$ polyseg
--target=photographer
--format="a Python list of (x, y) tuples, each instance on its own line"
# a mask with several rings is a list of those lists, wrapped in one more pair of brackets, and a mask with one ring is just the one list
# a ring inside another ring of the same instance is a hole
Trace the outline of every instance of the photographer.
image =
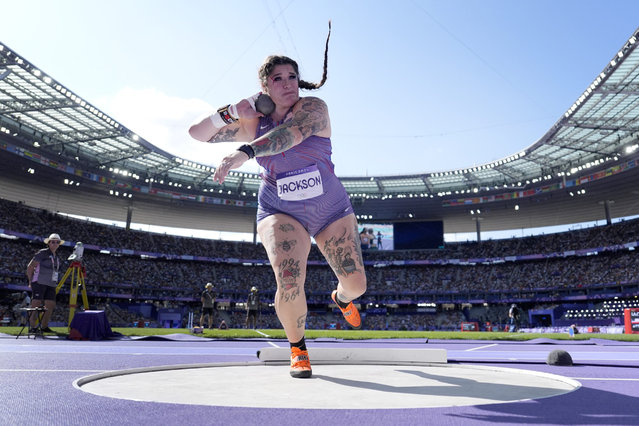
[[(48, 325), (56, 305), (56, 288), (58, 283), (61, 264), (59, 256), (56, 253), (60, 245), (64, 243), (58, 234), (54, 233), (44, 240), (47, 248), (39, 250), (34, 256), (28, 264), (26, 273), (32, 293), (31, 308), (37, 308), (44, 305), (45, 309), (41, 322), (41, 328), (42, 332), (53, 332)], [(39, 315), (30, 315), (30, 332), (35, 332)]]

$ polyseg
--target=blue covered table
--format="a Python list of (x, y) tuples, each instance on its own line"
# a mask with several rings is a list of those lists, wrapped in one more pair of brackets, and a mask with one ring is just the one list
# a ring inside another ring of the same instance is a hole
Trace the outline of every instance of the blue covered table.
[(69, 338), (76, 340), (101, 340), (119, 335), (111, 330), (105, 311), (86, 310), (88, 311), (76, 312), (70, 325), (70, 331)]

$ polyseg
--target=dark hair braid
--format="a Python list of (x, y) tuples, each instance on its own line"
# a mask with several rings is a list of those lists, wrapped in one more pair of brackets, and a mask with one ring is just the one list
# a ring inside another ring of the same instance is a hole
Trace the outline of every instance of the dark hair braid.
[[(299, 76), (299, 68), (297, 62), (287, 56), (272, 55), (267, 57), (259, 70), (258, 74), (262, 84), (266, 85), (268, 76), (272, 73), (275, 66), (287, 64), (293, 66), (295, 73)], [(318, 83), (312, 83), (300, 79), (298, 83), (299, 84), (299, 88), (309, 90), (316, 90), (323, 86), (327, 79), (327, 71), (328, 51), (331, 29), (331, 22), (329, 19), (329, 30), (326, 41), (324, 56), (324, 60), (322, 80)]]
[(318, 83), (311, 83), (301, 80), (299, 82), (299, 87), (303, 89), (311, 90), (318, 89), (323, 86), (327, 79), (327, 71), (328, 51), (331, 29), (331, 22), (329, 19), (329, 30), (326, 41), (325, 47), (324, 58), (323, 73), (321, 81)]

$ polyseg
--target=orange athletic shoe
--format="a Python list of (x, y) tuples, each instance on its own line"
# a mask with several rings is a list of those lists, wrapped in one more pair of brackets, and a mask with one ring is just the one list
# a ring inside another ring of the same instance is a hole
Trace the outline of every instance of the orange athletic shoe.
[(360, 329), (362, 324), (361, 323), (361, 318), (358, 310), (351, 301), (345, 309), (341, 308), (336, 299), (337, 297), (337, 290), (334, 290), (331, 295), (332, 299), (341, 311), (345, 319), (348, 323), (353, 329)]
[(308, 350), (302, 350), (296, 347), (291, 347), (291, 362), (290, 375), (295, 378), (308, 378), (312, 376), (312, 371), (308, 354)]

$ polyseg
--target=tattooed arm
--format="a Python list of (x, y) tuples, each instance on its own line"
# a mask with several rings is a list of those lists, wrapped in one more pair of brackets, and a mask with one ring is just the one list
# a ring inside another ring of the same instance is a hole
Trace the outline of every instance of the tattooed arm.
[(218, 130), (211, 122), (208, 116), (193, 124), (189, 129), (189, 134), (198, 141), (214, 143), (219, 142), (236, 142), (249, 141), (253, 139), (257, 125), (257, 120), (241, 120), (230, 124)]
[[(244, 99), (234, 106), (239, 116), (239, 120), (230, 124), (224, 125), (220, 128), (216, 127), (213, 123), (209, 114), (197, 120), (189, 129), (189, 134), (195, 139), (204, 142), (209, 142), (213, 143), (220, 142), (234, 142), (251, 141), (254, 137), (258, 122), (261, 115), (252, 108), (248, 100)], [(217, 112), (212, 114), (218, 114)]]
[(300, 143), (305, 139), (313, 135), (326, 137), (330, 137), (330, 123), (327, 106), (321, 99), (313, 97), (304, 97), (299, 100), (292, 110), (292, 118), (261, 137), (255, 140), (250, 144), (254, 151), (256, 156), (268, 156), (283, 152)]
[[(327, 106), (321, 99), (313, 97), (306, 97), (300, 99), (294, 107), (291, 113), (292, 117), (276, 128), (261, 137), (254, 140), (250, 145), (253, 149), (256, 156), (267, 156), (283, 152), (300, 143), (305, 139), (313, 135), (324, 137), (330, 137), (331, 132)], [(230, 170), (240, 168), (249, 158), (243, 151), (236, 151), (224, 158), (213, 174), (213, 180), (218, 182), (223, 183)]]

